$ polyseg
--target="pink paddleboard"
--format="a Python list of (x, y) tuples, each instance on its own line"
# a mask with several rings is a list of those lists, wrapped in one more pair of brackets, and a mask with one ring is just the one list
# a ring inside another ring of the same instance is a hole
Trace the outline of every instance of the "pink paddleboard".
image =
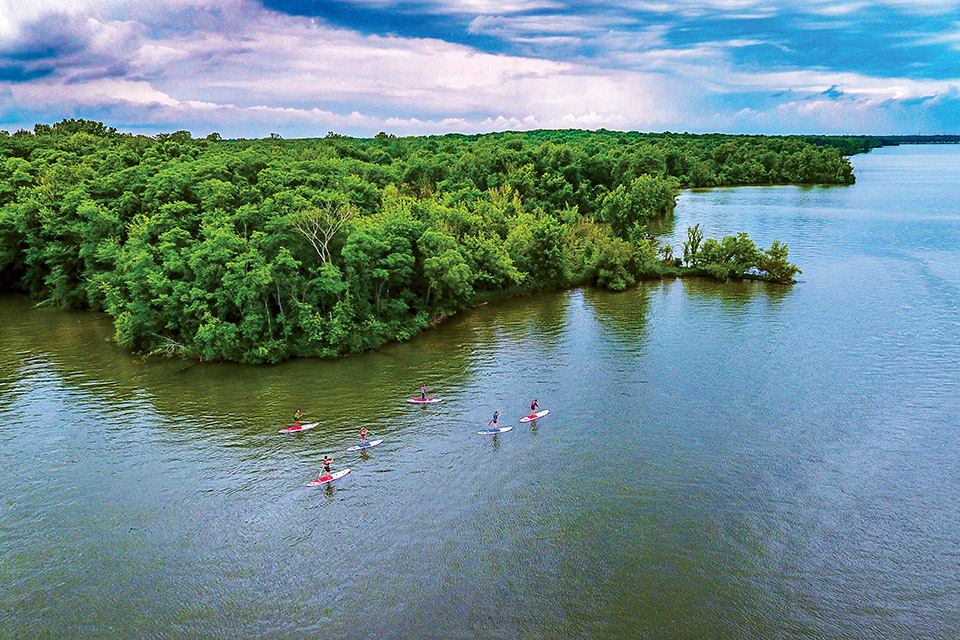
[(335, 473), (326, 475), (319, 478), (308, 483), (308, 486), (314, 486), (329, 483), (333, 481), (343, 477), (352, 471), (348, 468)]
[(319, 425), (321, 423), (317, 422), (315, 423), (305, 424), (298, 426), (291, 427), (279, 430), (278, 433), (285, 433), (296, 432), (311, 429)]
[(533, 414), (524, 417), (519, 420), (519, 422), (524, 423), (534, 421), (545, 416), (549, 413), (549, 410), (543, 410)]

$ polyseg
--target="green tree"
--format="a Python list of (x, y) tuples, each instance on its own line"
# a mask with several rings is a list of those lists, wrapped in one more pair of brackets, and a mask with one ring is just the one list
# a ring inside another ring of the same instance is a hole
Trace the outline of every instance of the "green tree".
[(743, 231), (735, 236), (726, 236), (720, 241), (710, 238), (704, 240), (697, 255), (696, 264), (717, 278), (724, 278), (742, 275), (751, 266), (756, 265), (762, 256), (751, 239)]
[(700, 247), (703, 240), (703, 235), (698, 222), (694, 227), (688, 227), (687, 232), (687, 240), (684, 244), (683, 255), (683, 261), (689, 266), (696, 266)]
[[(147, 137), (124, 134), (94, 121), (66, 120), (54, 125), (38, 124), (33, 131), (0, 132), (0, 288), (21, 290), (53, 304), (104, 309), (115, 321), (117, 342), (137, 351), (267, 363), (294, 355), (337, 355), (405, 338), (425, 327), (432, 316), (453, 314), (478, 300), (583, 282), (621, 290), (640, 277), (659, 276), (678, 267), (669, 250), (646, 237), (644, 222), (673, 208), (678, 187), (800, 182), (850, 183), (854, 178), (845, 154), (867, 150), (881, 142), (858, 138), (654, 134), (631, 132), (539, 131), (399, 138), (385, 134), (369, 140), (333, 135), (321, 140), (224, 140), (216, 133), (195, 141), (187, 130)], [(684, 249), (686, 263), (723, 277), (755, 264), (787, 282), (797, 272), (779, 243), (761, 253), (744, 234), (705, 242), (697, 224)]]
[(770, 248), (764, 251), (758, 257), (755, 264), (758, 268), (768, 272), (769, 276), (774, 280), (782, 282), (792, 282), (795, 275), (803, 272), (794, 264), (789, 263), (787, 259), (788, 255), (788, 248), (786, 244), (781, 245), (779, 241), (775, 241)]
[(462, 307), (473, 294), (473, 282), (475, 278), (469, 267), (454, 238), (441, 232), (427, 229), (418, 241), (418, 246), (423, 256), (423, 272), (428, 284), (426, 301), (429, 305), (433, 295), (432, 306), (442, 313), (452, 313)]
[(665, 179), (645, 174), (632, 180), (627, 188), (621, 184), (604, 198), (602, 208), (602, 219), (609, 224), (614, 235), (627, 240), (632, 226), (645, 224), (652, 217), (673, 209), (677, 192), (676, 183), (671, 179)]

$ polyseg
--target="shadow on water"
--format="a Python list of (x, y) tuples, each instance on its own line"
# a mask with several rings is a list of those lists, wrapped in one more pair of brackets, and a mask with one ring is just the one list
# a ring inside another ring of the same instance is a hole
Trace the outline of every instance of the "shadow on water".
[(556, 327), (563, 325), (562, 319), (566, 303), (564, 296), (549, 292), (515, 297), (486, 304), (463, 312), (444, 323), (443, 328), (452, 332), (474, 344), (477, 352), (496, 345), (522, 345), (536, 342), (539, 348), (556, 349), (560, 335)]
[(586, 288), (582, 290), (583, 300), (592, 312), (594, 318), (606, 329), (615, 335), (634, 340), (641, 341), (647, 335), (651, 296), (667, 285), (659, 280), (651, 282), (643, 282), (622, 292), (613, 292), (595, 288)]
[[(679, 284), (694, 301), (719, 301), (727, 311), (750, 305), (758, 295), (775, 304), (790, 294), (790, 288), (750, 281), (718, 281), (696, 278), (677, 281), (642, 282), (622, 293), (592, 288), (508, 299), (466, 311), (406, 343), (388, 345), (380, 350), (333, 360), (299, 359), (267, 367), (138, 357), (110, 342), (114, 330), (109, 319), (99, 314), (35, 308), (26, 296), (4, 295), (0, 307), (0, 330), (8, 356), (2, 360), (1, 403), (8, 401), (18, 378), (37, 358), (51, 362), (67, 385), (87, 391), (94, 390), (107, 403), (148, 403), (171, 422), (239, 430), (240, 434), (267, 433), (286, 426), (297, 407), (304, 411), (304, 422), (329, 420), (343, 415), (357, 416), (355, 426), (391, 417), (395, 410), (376, 409), (386, 398), (393, 407), (402, 398), (414, 395), (420, 385), (439, 390), (453, 388), (485, 371), (495, 372), (504, 352), (516, 359), (548, 363), (559, 358), (573, 330), (578, 341), (588, 339), (572, 324), (591, 317), (619, 340), (618, 344), (637, 347), (647, 334), (651, 298)], [(418, 409), (428, 415), (430, 407), (403, 407), (408, 416)], [(38, 350), (37, 335), (45, 336)]]
[[(88, 393), (94, 390), (104, 403), (128, 404), (133, 397), (164, 415), (172, 423), (269, 433), (291, 424), (296, 408), (304, 412), (303, 422), (331, 420), (345, 415), (356, 416), (357, 423), (386, 418), (391, 412), (375, 408), (385, 402), (394, 408), (404, 398), (414, 396), (421, 384), (431, 389), (450, 388), (466, 377), (476, 353), (463, 338), (463, 329), (479, 329), (484, 323), (458, 317), (406, 343), (388, 345), (380, 350), (336, 359), (295, 359), (271, 367), (138, 357), (110, 342), (114, 330), (108, 317), (95, 313), (36, 308), (25, 296), (8, 294), (0, 297), (0, 337), (7, 355), (0, 360), (0, 403), (9, 401), (18, 380), (39, 360), (51, 364), (65, 385)], [(519, 305), (507, 310), (516, 319), (502, 323), (513, 340), (538, 332), (542, 323), (538, 313), (523, 314)]]
[(711, 278), (685, 278), (679, 279), (686, 294), (697, 303), (719, 302), (724, 309), (729, 312), (735, 312), (743, 310), (758, 300), (763, 300), (774, 306), (781, 305), (793, 292), (793, 286), (752, 280), (730, 279), (724, 281)]
[[(673, 235), (676, 230), (676, 223), (677, 219), (675, 211), (671, 211), (650, 219), (647, 223), (647, 232), (657, 237), (668, 237)], [(679, 249), (675, 246), (673, 247), (674, 255), (682, 255), (682, 243)]]

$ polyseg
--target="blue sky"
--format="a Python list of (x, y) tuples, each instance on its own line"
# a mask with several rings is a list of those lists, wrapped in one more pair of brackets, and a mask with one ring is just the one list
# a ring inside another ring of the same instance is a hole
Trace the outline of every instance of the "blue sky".
[(11, 131), (65, 118), (94, 118), (124, 131), (150, 134), (187, 128), (197, 137), (216, 131), (226, 137), (313, 137), (332, 132), (369, 137), (380, 131), (402, 135), (549, 128), (752, 133), (871, 134), (960, 133), (960, 0), (628, 0), (624, 2), (537, 0), (429, 0), (422, 2), (363, 0), (0, 0), (0, 129)]

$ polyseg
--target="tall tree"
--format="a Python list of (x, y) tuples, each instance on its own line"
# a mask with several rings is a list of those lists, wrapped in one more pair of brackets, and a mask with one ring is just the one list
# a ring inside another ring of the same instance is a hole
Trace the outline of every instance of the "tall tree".
[(322, 207), (306, 209), (295, 213), (290, 216), (291, 225), (312, 245), (324, 264), (331, 262), (330, 244), (334, 237), (347, 221), (353, 218), (354, 210), (350, 204), (339, 204), (329, 203)]

